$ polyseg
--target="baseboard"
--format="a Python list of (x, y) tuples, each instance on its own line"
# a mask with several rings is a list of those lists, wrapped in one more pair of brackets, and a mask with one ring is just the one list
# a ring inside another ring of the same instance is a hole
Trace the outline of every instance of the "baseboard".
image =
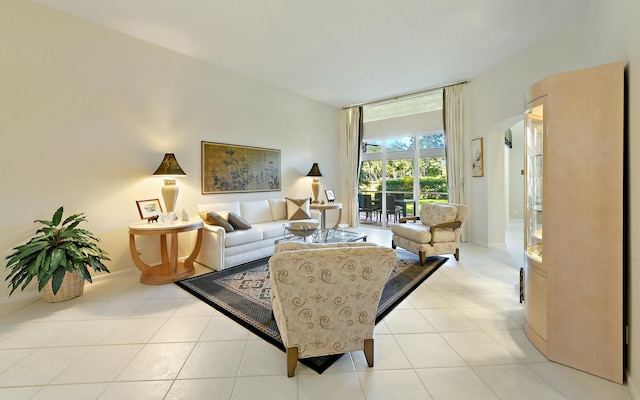
[(640, 400), (640, 394), (637, 389), (633, 383), (629, 378), (628, 374), (625, 374), (625, 378), (627, 387), (630, 395), (633, 400)]

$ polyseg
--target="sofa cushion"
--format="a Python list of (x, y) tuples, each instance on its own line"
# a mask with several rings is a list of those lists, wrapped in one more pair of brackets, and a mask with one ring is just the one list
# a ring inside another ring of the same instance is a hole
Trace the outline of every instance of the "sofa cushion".
[(428, 244), (431, 240), (431, 236), (429, 227), (422, 224), (416, 223), (405, 223), (401, 224), (391, 224), (391, 230), (393, 234), (407, 239), (417, 243)]
[(287, 208), (287, 219), (292, 220), (309, 219), (311, 218), (310, 209), (310, 201), (308, 198), (304, 199), (298, 199), (286, 198)]
[(252, 228), (250, 223), (240, 216), (234, 213), (229, 213), (228, 216), (228, 222), (232, 225), (235, 230), (244, 230)]
[(233, 202), (225, 203), (218, 203), (198, 204), (198, 212), (205, 211), (211, 211), (220, 213), (221, 212), (233, 212), (237, 214), (241, 214), (240, 207), (240, 203), (237, 201)]
[(440, 204), (425, 203), (421, 205), (420, 215), (420, 219), (423, 224), (428, 225), (434, 225), (449, 222), (455, 221), (457, 209), (454, 205)]
[(254, 225), (254, 228), (261, 230), (263, 234), (263, 239), (267, 239), (271, 238), (275, 239), (278, 238), (282, 238), (284, 234), (284, 230), (282, 221), (272, 221), (274, 222), (262, 223), (258, 225)]
[(199, 214), (205, 224), (216, 225), (220, 226), (224, 228), (226, 232), (234, 232), (234, 227), (227, 220), (223, 215), (223, 213), (201, 211)]
[(237, 230), (225, 236), (225, 247), (231, 247), (245, 244), (262, 240), (263, 238), (263, 234), (261, 230), (252, 228), (247, 230)]
[(272, 218), (274, 221), (283, 220), (287, 219), (287, 204), (285, 199), (268, 199), (271, 210)]
[(241, 202), (240, 205), (241, 212), (239, 214), (247, 221), (251, 224), (255, 224), (263, 222), (267, 222), (272, 221), (271, 209), (268, 200), (264, 199), (255, 201)]

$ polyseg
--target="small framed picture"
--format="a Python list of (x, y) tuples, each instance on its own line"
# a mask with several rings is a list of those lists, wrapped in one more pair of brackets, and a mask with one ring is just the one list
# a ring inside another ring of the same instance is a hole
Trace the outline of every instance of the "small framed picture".
[(326, 196), (329, 203), (331, 203), (335, 201), (335, 196), (333, 190), (329, 189), (327, 189), (326, 191), (325, 189)]
[(162, 212), (162, 208), (159, 199), (150, 199), (146, 200), (142, 200), (136, 201), (137, 206), (140, 214), (141, 219), (148, 219), (148, 218), (160, 215)]

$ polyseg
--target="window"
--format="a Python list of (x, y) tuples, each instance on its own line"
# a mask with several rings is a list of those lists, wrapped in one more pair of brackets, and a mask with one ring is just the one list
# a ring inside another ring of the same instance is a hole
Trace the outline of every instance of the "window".
[(401, 137), (399, 138), (389, 138), (385, 140), (385, 148), (387, 152), (393, 152), (415, 150), (415, 137)]
[[(442, 126), (442, 92), (439, 91), (422, 96), (417, 96), (409, 99), (364, 107), (365, 137), (362, 146), (359, 188), (360, 193), (370, 195), (382, 203), (377, 205), (381, 209), (388, 209), (386, 204), (387, 194), (394, 194), (397, 203), (401, 205), (403, 215), (415, 215), (419, 209), (419, 204), (426, 202), (447, 202), (448, 196), (445, 145), (445, 136)], [(381, 218), (375, 222), (384, 225), (396, 221), (387, 218)], [(363, 214), (362, 222), (366, 220), (368, 214)]]

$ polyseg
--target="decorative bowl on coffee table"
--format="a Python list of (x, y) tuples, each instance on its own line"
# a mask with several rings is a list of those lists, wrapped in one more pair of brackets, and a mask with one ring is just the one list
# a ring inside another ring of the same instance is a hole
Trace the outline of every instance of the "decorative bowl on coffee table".
[(320, 227), (320, 224), (316, 222), (301, 222), (291, 221), (283, 224), (284, 231), (284, 235), (285, 239), (289, 239), (294, 236), (302, 238), (306, 241), (307, 237), (317, 237), (318, 231)]

